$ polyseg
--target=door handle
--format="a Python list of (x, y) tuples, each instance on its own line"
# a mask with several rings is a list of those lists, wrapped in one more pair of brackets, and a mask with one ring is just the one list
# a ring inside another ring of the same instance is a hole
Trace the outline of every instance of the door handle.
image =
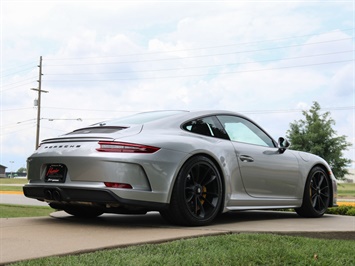
[(242, 162), (254, 162), (254, 159), (252, 157), (245, 155), (240, 155), (239, 157)]

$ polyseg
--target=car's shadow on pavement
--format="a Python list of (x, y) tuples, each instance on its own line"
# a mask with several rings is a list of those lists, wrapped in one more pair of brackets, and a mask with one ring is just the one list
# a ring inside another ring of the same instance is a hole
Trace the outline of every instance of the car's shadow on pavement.
[[(69, 215), (62, 211), (51, 213), (53, 218), (52, 222), (79, 226), (84, 224), (99, 228), (101, 227), (118, 228), (169, 228), (182, 229), (219, 231), (229, 233), (241, 233), (245, 232), (250, 233), (272, 233), (290, 235), (311, 237), (333, 239), (346, 239), (355, 240), (355, 228), (346, 228), (342, 231), (340, 219), (348, 219), (349, 217), (330, 215), (325, 215), (320, 218), (302, 218), (293, 212), (275, 211), (237, 211), (225, 213), (218, 216), (213, 223), (207, 226), (199, 227), (186, 227), (170, 224), (161, 217), (158, 212), (151, 212), (144, 215), (128, 215), (106, 214), (96, 218), (90, 219), (80, 218)], [(350, 223), (355, 222), (350, 219)]]
[[(151, 227), (181, 227), (173, 224), (170, 224), (162, 218), (158, 212), (150, 212), (144, 215), (131, 215), (109, 214), (105, 214), (96, 218), (79, 218), (68, 214), (63, 211), (51, 213), (51, 217), (61, 220), (61, 222), (91, 224), (101, 226), (110, 226), (117, 227), (125, 226), (134, 227), (138, 226)], [(302, 218), (293, 212), (271, 211), (235, 211), (222, 214), (217, 217), (211, 224), (202, 228), (208, 227), (232, 225), (238, 223), (268, 221), (276, 220), (280, 221), (286, 219), (299, 219), (301, 223)], [(329, 219), (329, 216), (325, 216), (320, 219)]]

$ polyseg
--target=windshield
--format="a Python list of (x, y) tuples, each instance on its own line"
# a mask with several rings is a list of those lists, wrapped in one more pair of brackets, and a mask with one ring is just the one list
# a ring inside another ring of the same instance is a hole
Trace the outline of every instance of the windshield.
[(186, 112), (187, 111), (179, 111), (173, 110), (175, 111), (161, 111), (147, 112), (135, 114), (130, 116), (124, 117), (117, 119), (103, 122), (92, 125), (94, 126), (117, 126), (131, 124), (142, 124), (156, 120), (167, 117)]

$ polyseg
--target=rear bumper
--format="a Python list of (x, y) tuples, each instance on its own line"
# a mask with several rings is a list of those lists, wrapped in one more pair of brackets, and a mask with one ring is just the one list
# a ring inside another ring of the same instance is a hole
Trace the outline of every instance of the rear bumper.
[(24, 185), (23, 190), (24, 194), (26, 197), (48, 202), (49, 204), (58, 206), (87, 204), (109, 209), (113, 208), (136, 209), (137, 208), (148, 211), (158, 211), (167, 208), (168, 204), (154, 202), (125, 199), (121, 198), (108, 189), (96, 188), (67, 187), (58, 185), (54, 186)]

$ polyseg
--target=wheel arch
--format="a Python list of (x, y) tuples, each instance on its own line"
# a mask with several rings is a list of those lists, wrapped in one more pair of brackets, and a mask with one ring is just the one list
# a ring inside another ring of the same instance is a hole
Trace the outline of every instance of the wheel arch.
[(329, 180), (330, 188), (330, 194), (329, 207), (332, 207), (333, 197), (334, 197), (333, 192), (334, 194), (333, 185), (333, 184), (331, 176), (331, 170), (325, 165), (321, 163), (317, 163), (319, 164), (316, 164), (309, 170), (308, 175), (315, 167), (319, 167), (323, 169), (326, 173)]
[(202, 152), (198, 152), (200, 153), (193, 154), (185, 159), (185, 160), (180, 166), (174, 177), (173, 182), (172, 181), (173, 185), (170, 187), (169, 192), (168, 198), (169, 204), (171, 199), (173, 189), (176, 184), (176, 181), (177, 177), (184, 166), (188, 161), (195, 157), (202, 156), (203, 156), (211, 160), (216, 167), (221, 177), (222, 185), (222, 194), (223, 201), (220, 208), (219, 212), (221, 212), (223, 210), (225, 203), (225, 184), (226, 180), (225, 179), (225, 175), (220, 164), (219, 164), (217, 159), (210, 155), (210, 154)]

